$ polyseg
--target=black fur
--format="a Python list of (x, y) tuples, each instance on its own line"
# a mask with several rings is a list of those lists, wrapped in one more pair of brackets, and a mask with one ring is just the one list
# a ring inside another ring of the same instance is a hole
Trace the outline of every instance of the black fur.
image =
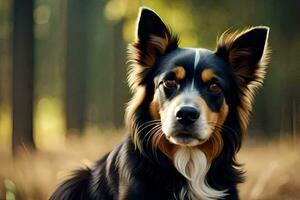
[[(97, 162), (91, 168), (87, 168), (76, 171), (72, 177), (60, 185), (50, 198), (50, 200), (152, 200), (170, 200), (177, 199), (181, 189), (187, 185), (187, 181), (176, 169), (168, 157), (158, 149), (153, 150), (153, 146), (149, 144), (153, 136), (148, 134), (152, 126), (147, 127), (143, 125), (153, 119), (149, 111), (149, 107), (163, 74), (174, 66), (183, 65), (188, 70), (193, 67), (194, 55), (190, 49), (182, 49), (177, 47), (178, 40), (171, 33), (158, 16), (152, 10), (142, 9), (138, 29), (138, 41), (132, 45), (137, 50), (132, 58), (133, 68), (131, 72), (134, 76), (130, 84), (133, 90), (141, 86), (145, 88), (145, 95), (142, 100), (128, 117), (130, 134), (121, 144)], [(250, 49), (251, 54), (243, 54), (252, 67), (249, 74), (242, 77), (249, 83), (255, 81), (255, 70), (259, 68), (258, 63), (263, 53), (267, 30), (262, 28), (246, 34), (230, 46), (222, 44), (216, 52), (205, 50), (201, 51), (201, 60), (196, 69), (200, 71), (207, 67), (211, 67), (220, 77), (224, 93), (218, 97), (213, 97), (203, 92), (206, 86), (202, 84), (196, 87), (212, 110), (217, 112), (220, 106), (217, 98), (225, 98), (229, 108), (229, 113), (226, 119), (221, 133), (224, 144), (222, 151), (212, 162), (206, 177), (208, 184), (213, 188), (219, 190), (227, 190), (227, 195), (223, 199), (232, 200), (238, 200), (237, 184), (243, 182), (243, 174), (235, 157), (241, 146), (243, 136), (238, 106), (242, 104), (241, 97), (246, 86), (241, 87), (237, 76), (234, 69), (239, 67), (239, 63), (231, 64), (229, 58), (230, 48), (236, 49), (240, 47), (244, 50)], [(166, 48), (162, 51), (161, 47), (148, 41), (153, 35), (168, 40)], [(150, 54), (155, 57), (155, 62), (150, 65), (145, 61)], [(185, 84), (190, 84), (188, 77), (186, 82), (181, 83), (183, 88)], [(171, 98), (172, 94), (166, 94), (167, 98)], [(139, 142), (139, 148), (135, 145)]]
[[(182, 187), (186, 183), (184, 178), (180, 175), (170, 162), (162, 153), (158, 152), (157, 159), (152, 160), (144, 156), (136, 150), (130, 138), (127, 138), (122, 144), (99, 161), (91, 168), (83, 169), (75, 172), (72, 178), (63, 183), (54, 193), (49, 200), (115, 200), (119, 199), (134, 200), (173, 200)], [(208, 180), (212, 187), (222, 189), (229, 188), (229, 195), (225, 198), (232, 200), (238, 199), (237, 190), (235, 184), (240, 181), (240, 173), (235, 170), (232, 166), (233, 161), (231, 159), (230, 152), (225, 152), (229, 155), (223, 155), (218, 158), (208, 174)]]

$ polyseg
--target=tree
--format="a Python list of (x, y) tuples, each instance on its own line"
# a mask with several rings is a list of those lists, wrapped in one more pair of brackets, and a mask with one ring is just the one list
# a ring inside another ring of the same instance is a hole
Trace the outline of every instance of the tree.
[(13, 15), (14, 18), (13, 23), (13, 94), (13, 133), (12, 144), (13, 152), (16, 153), (19, 149), (24, 148), (35, 149), (35, 146), (33, 136), (33, 96), (34, 64), (34, 58), (33, 51), (34, 45), (33, 26), (33, 15), (34, 1), (32, 0), (25, 1), (19, 0), (14, 0)]
[(119, 20), (114, 26), (113, 35), (113, 39), (114, 69), (114, 81), (113, 104), (113, 122), (116, 127), (121, 127), (123, 124), (124, 115), (125, 103), (129, 95), (128, 94), (128, 89), (126, 86), (126, 73), (125, 52), (126, 50), (124, 42), (122, 32), (123, 34), (124, 19)]
[(88, 4), (87, 2), (79, 0), (68, 1), (67, 30), (67, 39), (66, 72), (66, 98), (65, 102), (66, 114), (66, 124), (68, 133), (81, 133), (84, 127), (85, 119), (86, 85), (87, 50), (87, 34), (88, 30), (86, 30), (86, 17), (88, 13), (86, 4)]

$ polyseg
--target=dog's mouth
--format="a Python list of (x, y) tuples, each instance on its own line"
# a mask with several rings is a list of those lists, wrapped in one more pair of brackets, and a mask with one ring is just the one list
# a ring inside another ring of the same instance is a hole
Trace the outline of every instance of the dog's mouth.
[(195, 135), (186, 133), (179, 133), (173, 136), (167, 136), (167, 139), (172, 143), (177, 145), (186, 146), (195, 146), (203, 144), (206, 140), (204, 139), (202, 139)]

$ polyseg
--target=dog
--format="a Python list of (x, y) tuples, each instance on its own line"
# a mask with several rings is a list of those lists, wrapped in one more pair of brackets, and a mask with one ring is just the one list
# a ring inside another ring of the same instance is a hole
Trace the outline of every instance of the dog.
[(212, 51), (202, 48), (178, 48), (178, 38), (152, 9), (142, 7), (138, 19), (136, 40), (129, 47), (129, 61), (128, 82), (133, 94), (126, 111), (125, 121), (130, 133), (123, 142), (91, 167), (76, 171), (72, 177), (61, 184), (51, 196), (49, 200), (170, 200), (174, 199), (185, 200), (239, 199), (237, 184), (243, 182), (244, 173), (236, 159), (236, 154), (239, 150), (244, 136), (247, 130), (249, 115), (252, 109), (252, 104), (255, 91), (262, 85), (270, 53), (268, 42), (269, 27), (262, 26), (253, 27), (240, 32), (229, 33), (225, 32), (218, 40), (216, 50)]

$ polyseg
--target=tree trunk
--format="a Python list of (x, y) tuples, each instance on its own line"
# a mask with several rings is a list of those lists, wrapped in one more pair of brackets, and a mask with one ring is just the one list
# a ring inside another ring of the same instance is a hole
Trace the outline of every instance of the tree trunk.
[(12, 144), (13, 152), (16, 153), (20, 149), (24, 148), (33, 149), (35, 148), (33, 137), (33, 91), (34, 69), (33, 50), (34, 46), (33, 29), (33, 12), (34, 4), (33, 0), (24, 1), (22, 0), (14, 0), (13, 39), (13, 133)]
[(66, 123), (67, 133), (82, 133), (84, 128), (85, 118), (86, 84), (87, 46), (87, 40), (86, 19), (87, 11), (86, 6), (87, 2), (80, 0), (69, 0), (68, 3), (67, 32), (67, 41), (66, 76), (66, 98), (65, 102), (66, 114)]
[(114, 68), (114, 83), (113, 106), (113, 122), (116, 127), (121, 127), (123, 124), (124, 115), (125, 103), (126, 102), (129, 95), (128, 94), (128, 89), (126, 86), (126, 67), (125, 56), (126, 50), (123, 39), (123, 31), (124, 19), (123, 19), (119, 21), (114, 25), (113, 34), (113, 46), (114, 56), (113, 60)]

